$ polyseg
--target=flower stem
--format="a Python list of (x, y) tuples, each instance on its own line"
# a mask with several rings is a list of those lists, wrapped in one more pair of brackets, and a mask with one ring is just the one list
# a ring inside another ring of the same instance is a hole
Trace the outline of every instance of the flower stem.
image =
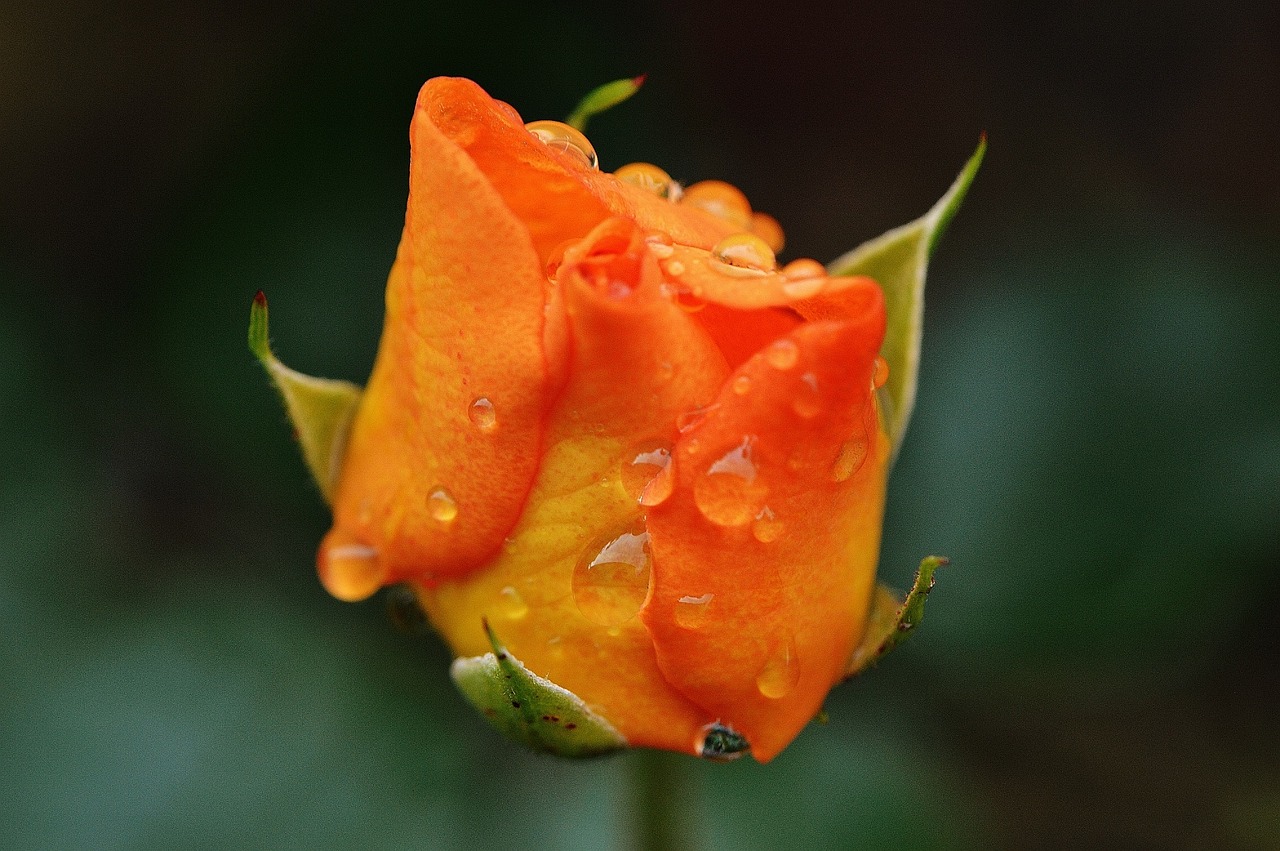
[(658, 751), (642, 749), (630, 753), (630, 763), (632, 786), (632, 825), (637, 851), (668, 851), (690, 847), (686, 836), (682, 842), (680, 829), (685, 826), (684, 788), (688, 778), (680, 768), (681, 755)]

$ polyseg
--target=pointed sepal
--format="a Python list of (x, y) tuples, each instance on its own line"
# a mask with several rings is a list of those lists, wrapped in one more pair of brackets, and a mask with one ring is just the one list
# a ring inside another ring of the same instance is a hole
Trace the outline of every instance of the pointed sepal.
[(935, 583), (934, 574), (937, 568), (948, 564), (948, 559), (937, 556), (927, 556), (920, 564), (911, 590), (904, 599), (883, 584), (879, 584), (873, 597), (866, 631), (861, 642), (851, 655), (845, 676), (852, 677), (868, 667), (907, 638), (923, 618), (925, 601)]
[(564, 122), (580, 131), (584, 131), (590, 118), (627, 100), (638, 91), (644, 82), (645, 74), (636, 77), (613, 81), (597, 88), (583, 98)]
[(327, 502), (331, 503), (342, 461), (350, 425), (362, 392), (358, 386), (346, 381), (316, 378), (292, 370), (279, 361), (270, 348), (267, 299), (260, 290), (252, 303), (248, 337), (249, 347), (265, 368), (283, 399), (289, 417), (295, 429), (307, 465)]
[(984, 133), (976, 150), (944, 196), (923, 217), (885, 233), (845, 254), (828, 265), (829, 274), (843, 276), (865, 275), (875, 279), (882, 287), (886, 303), (887, 327), (881, 354), (890, 367), (885, 390), (890, 400), (886, 414), (888, 432), (892, 440), (895, 458), (903, 438), (914, 406), (921, 342), (925, 279), (929, 259), (940, 237), (959, 208), (983, 160), (987, 145)]
[(503, 646), (485, 620), (484, 628), (493, 650), (481, 656), (458, 658), (452, 664), (451, 675), (460, 692), (502, 734), (532, 749), (569, 757), (589, 757), (625, 748), (627, 741), (608, 721), (593, 711), (575, 694), (530, 671)]

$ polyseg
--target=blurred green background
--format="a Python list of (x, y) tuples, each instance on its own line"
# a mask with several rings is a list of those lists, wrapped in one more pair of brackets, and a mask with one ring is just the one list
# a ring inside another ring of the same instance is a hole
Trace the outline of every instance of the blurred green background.
[(589, 5), (278, 2), (254, 5), (17, 1), (0, 6), (0, 716), (0, 846), (7, 848), (336, 847), (627, 847), (627, 756), (577, 765), (529, 755), (495, 736), (454, 693), (438, 641), (393, 632), (380, 603), (338, 604), (318, 588), (312, 558), (328, 516), (298, 457), (280, 406), (244, 342), (250, 297), (260, 286), (270, 295), (277, 352), (307, 373), (364, 380), (380, 333), (382, 288), (403, 223), (408, 121), (420, 82), (436, 74), (469, 75), (530, 118), (561, 117), (592, 86), (647, 71), (645, 90), (591, 129), (605, 169), (643, 158), (684, 180), (727, 178), (787, 226), (790, 256), (829, 258), (924, 211), (946, 187), (984, 128), (992, 140), (987, 163), (932, 267), (919, 407), (893, 479), (881, 573), (902, 587), (924, 553), (949, 554), (922, 632), (881, 667), (832, 693), (829, 725), (812, 727), (772, 765), (682, 763), (691, 847), (922, 848), (1055, 847), (1280, 848), (1280, 353), (1280, 32), (1270, 3), (1109, 2), (823, 3), (750, 13), (741, 3)]

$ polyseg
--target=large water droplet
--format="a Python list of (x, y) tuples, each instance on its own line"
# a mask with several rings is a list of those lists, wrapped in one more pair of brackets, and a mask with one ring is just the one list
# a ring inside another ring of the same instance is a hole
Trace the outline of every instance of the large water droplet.
[(750, 390), (752, 381), (749, 375), (742, 374), (735, 377), (731, 384), (731, 388), (736, 395), (746, 395)]
[(796, 343), (789, 339), (784, 338), (775, 341), (768, 346), (765, 351), (765, 360), (776, 369), (785, 370), (794, 367), (798, 360), (799, 349)]
[(529, 610), (528, 606), (514, 586), (504, 586), (497, 596), (497, 613), (509, 619), (516, 620), (525, 617)]
[(710, 466), (705, 474), (698, 479), (694, 488), (695, 502), (700, 512), (711, 522), (723, 526), (744, 526), (751, 522), (763, 506), (769, 488), (759, 479), (757, 467), (752, 457), (754, 436), (743, 437), (742, 443), (727, 452)]
[(447, 524), (455, 520), (458, 514), (458, 507), (451, 494), (444, 487), (436, 487), (427, 495), (427, 507), (429, 515), (438, 522)]
[(792, 298), (802, 299), (814, 296), (824, 288), (828, 279), (825, 267), (818, 261), (807, 258), (800, 258), (787, 264), (781, 271), (785, 280), (782, 286), (784, 294)]
[(708, 620), (711, 610), (711, 605), (714, 595), (709, 592), (698, 596), (688, 595), (680, 597), (676, 604), (674, 612), (674, 619), (680, 627), (688, 629), (697, 629), (704, 625)]
[(675, 184), (670, 175), (662, 169), (650, 163), (636, 162), (622, 166), (615, 171), (615, 176), (624, 182), (638, 186), (659, 196), (665, 198), (670, 198)]
[(785, 235), (782, 227), (775, 217), (761, 212), (753, 212), (752, 217), (752, 232), (764, 240), (773, 252), (778, 252), (782, 250), (785, 244)]
[(342, 533), (336, 531), (330, 533), (322, 543), (317, 565), (317, 571), (321, 584), (331, 595), (340, 600), (354, 602), (366, 599), (374, 594), (382, 585), (387, 572), (380, 562), (376, 549), (353, 539)]
[(497, 428), (497, 418), (493, 403), (486, 397), (479, 397), (472, 402), (467, 413), (471, 421), (482, 433), (491, 433)]
[(592, 169), (598, 168), (598, 158), (594, 148), (586, 137), (581, 132), (570, 126), (561, 122), (548, 120), (529, 122), (524, 128), (549, 147), (567, 153), (584, 165)]
[(754, 537), (762, 543), (770, 543), (778, 539), (782, 534), (784, 527), (782, 522), (769, 507), (765, 505), (755, 517), (752, 524), (752, 532)]
[(866, 458), (868, 447), (866, 441), (860, 437), (855, 437), (843, 443), (832, 468), (832, 476), (835, 481), (842, 482), (850, 478), (862, 465)]
[(776, 268), (776, 259), (773, 251), (765, 241), (756, 235), (748, 233), (740, 233), (729, 236), (717, 243), (711, 252), (717, 271), (728, 274), (739, 276), (745, 275), (756, 276), (767, 274)]
[(572, 590), (574, 601), (582, 615), (592, 622), (605, 626), (618, 626), (628, 621), (640, 611), (648, 594), (651, 572), (651, 562), (648, 545), (649, 536), (641, 520), (620, 534), (610, 538), (601, 546), (589, 547), (577, 564), (572, 579)]
[(670, 495), (673, 485), (673, 477), (667, 473), (671, 463), (671, 445), (665, 441), (642, 444), (631, 451), (621, 465), (621, 482), (626, 492), (643, 505), (651, 506), (659, 504)]
[(749, 744), (745, 737), (729, 726), (720, 722), (715, 722), (701, 729), (694, 747), (702, 758), (722, 762), (738, 759), (749, 750)]
[(729, 223), (740, 231), (748, 231), (751, 227), (751, 207), (745, 195), (735, 187), (725, 182), (716, 180), (708, 180), (695, 183), (685, 189), (680, 203), (703, 210)]
[(756, 683), (761, 695), (771, 699), (779, 699), (790, 693), (799, 681), (800, 671), (794, 641), (790, 639), (783, 642), (758, 675)]
[(812, 418), (818, 415), (822, 409), (822, 400), (817, 376), (811, 372), (806, 372), (801, 376), (792, 401), (792, 406), (795, 413), (804, 418)]

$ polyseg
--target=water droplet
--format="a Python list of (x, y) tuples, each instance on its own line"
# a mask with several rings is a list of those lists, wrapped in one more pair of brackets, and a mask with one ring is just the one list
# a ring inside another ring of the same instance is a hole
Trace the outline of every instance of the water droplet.
[(543, 120), (527, 123), (524, 128), (549, 147), (567, 153), (584, 165), (592, 169), (598, 169), (598, 159), (595, 149), (584, 135), (573, 127), (558, 121)]
[(832, 476), (835, 481), (842, 482), (850, 478), (864, 463), (867, 453), (867, 442), (860, 438), (853, 438), (842, 444), (840, 451), (832, 467)]
[(483, 433), (491, 433), (497, 428), (497, 418), (493, 403), (486, 397), (479, 397), (471, 403), (468, 413), (471, 422)]
[(696, 183), (684, 189), (680, 203), (701, 209), (733, 225), (738, 231), (748, 231), (751, 226), (751, 207), (745, 195), (735, 187), (725, 182), (716, 180), (708, 180)]
[(671, 188), (675, 185), (670, 175), (662, 169), (649, 163), (637, 162), (622, 166), (615, 171), (615, 176), (624, 182), (638, 186), (664, 198), (670, 198)]
[(317, 567), (318, 576), (322, 585), (331, 595), (340, 600), (354, 602), (366, 599), (371, 596), (381, 587), (386, 576), (386, 571), (379, 561), (377, 550), (336, 530), (327, 535), (321, 546)]
[(638, 521), (619, 535), (609, 538), (603, 545), (589, 547), (576, 565), (572, 579), (573, 598), (581, 614), (594, 623), (606, 626), (619, 626), (634, 617), (643, 606), (649, 590), (651, 565), (648, 542), (649, 536), (642, 521)]
[(663, 361), (658, 365), (658, 378), (663, 381), (670, 380), (674, 374), (674, 365), (670, 362)]
[(789, 262), (781, 271), (785, 279), (782, 288), (785, 295), (798, 299), (809, 298), (820, 292), (826, 285), (828, 278), (825, 267), (818, 261), (806, 257)]
[(405, 582), (388, 588), (385, 596), (387, 615), (394, 628), (405, 634), (426, 634), (431, 631), (429, 622), (419, 602), (412, 586)]
[(738, 395), (744, 395), (749, 392), (751, 385), (751, 378), (747, 375), (743, 374), (735, 377), (731, 383), (731, 387), (734, 393)]
[(737, 276), (747, 275), (756, 276), (767, 274), (776, 268), (776, 259), (773, 251), (763, 239), (751, 233), (739, 233), (727, 237), (716, 244), (711, 253), (716, 269), (721, 272)]
[(800, 671), (794, 641), (788, 638), (778, 649), (757, 676), (756, 684), (761, 694), (770, 699), (779, 699), (790, 693), (799, 681)]
[(785, 244), (785, 235), (782, 227), (775, 217), (761, 212), (753, 212), (752, 217), (752, 223), (751, 232), (763, 239), (774, 253), (781, 251)]
[(702, 728), (695, 743), (695, 749), (702, 758), (722, 762), (738, 759), (749, 750), (749, 744), (745, 737), (729, 726), (718, 721)]
[(433, 519), (441, 523), (450, 523), (457, 517), (458, 511), (457, 505), (451, 494), (444, 487), (437, 487), (430, 492), (427, 498), (427, 504), (428, 512)]
[(712, 404), (691, 410), (678, 415), (676, 421), (677, 432), (684, 433), (690, 430), (700, 423), (707, 415), (719, 407), (719, 403), (712, 403)]
[(876, 389), (884, 386), (889, 375), (889, 366), (886, 360), (882, 356), (875, 359), (873, 370), (873, 385)]
[(751, 522), (763, 506), (769, 488), (758, 478), (758, 470), (753, 458), (754, 437), (746, 436), (738, 446), (728, 451), (710, 466), (705, 474), (698, 479), (694, 488), (694, 499), (699, 510), (710, 522), (723, 526), (744, 526)]
[(770, 543), (778, 539), (783, 531), (783, 524), (769, 507), (765, 505), (756, 516), (752, 524), (752, 531), (755, 538), (762, 543)]
[(498, 112), (514, 126), (522, 126), (524, 122), (518, 111), (507, 102), (495, 99), (494, 104)]
[(664, 442), (650, 442), (637, 447), (628, 454), (628, 460), (624, 460), (621, 466), (621, 482), (625, 491), (643, 505), (658, 505), (671, 493), (672, 477), (664, 476), (671, 463), (671, 445)]
[(528, 605), (513, 586), (506, 586), (498, 593), (497, 604), (497, 612), (508, 619), (521, 619), (528, 613), (529, 609)]
[(812, 418), (818, 415), (822, 409), (822, 401), (819, 389), (819, 383), (815, 373), (807, 372), (801, 376), (792, 405), (794, 412), (803, 418)]
[(712, 593), (706, 593), (699, 596), (686, 595), (679, 598), (675, 607), (674, 618), (678, 626), (688, 629), (697, 629), (706, 623), (711, 610), (710, 604), (714, 597)]
[(668, 274), (673, 277), (678, 277), (684, 274), (686, 269), (683, 263), (677, 260), (671, 260), (665, 264), (665, 269)]
[(784, 338), (775, 341), (768, 346), (765, 351), (765, 359), (772, 366), (777, 369), (783, 370), (792, 368), (798, 362), (799, 349), (796, 343), (789, 339)]
[(670, 294), (677, 306), (686, 313), (697, 313), (706, 307), (707, 302), (697, 294), (701, 290), (692, 290), (680, 284), (671, 289)]

